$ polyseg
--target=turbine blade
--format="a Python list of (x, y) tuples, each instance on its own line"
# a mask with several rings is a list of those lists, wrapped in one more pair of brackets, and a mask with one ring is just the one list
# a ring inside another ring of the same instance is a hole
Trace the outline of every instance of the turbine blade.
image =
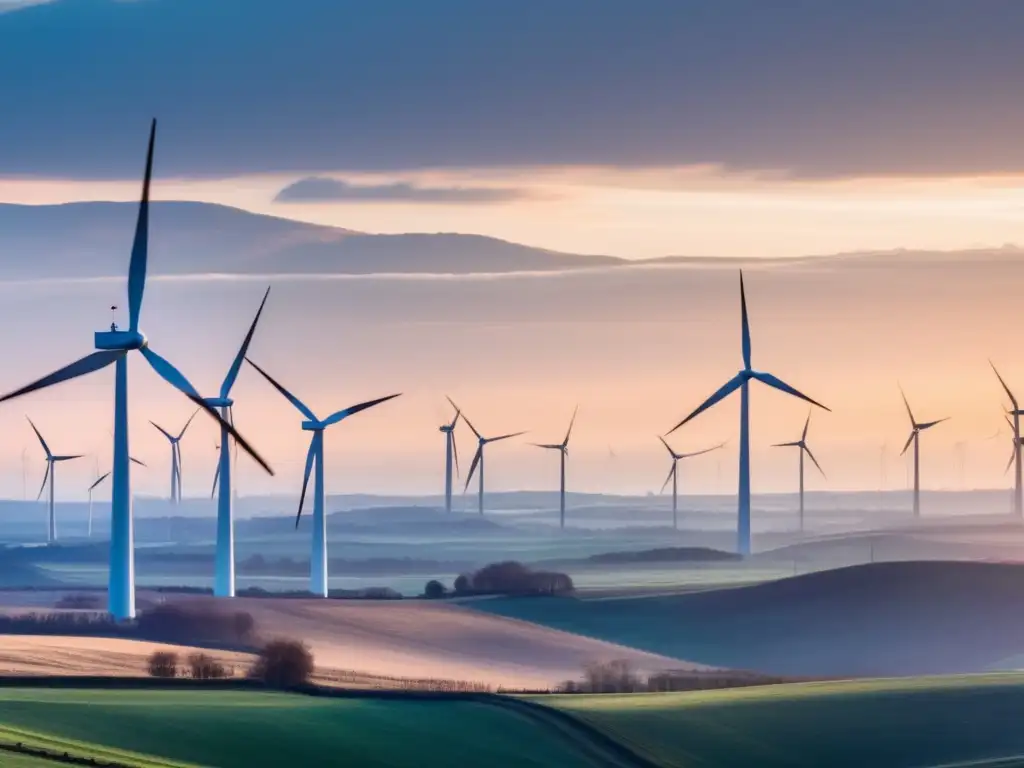
[(322, 422), (325, 426), (329, 426), (339, 422), (348, 417), (362, 411), (374, 406), (398, 397), (402, 393), (396, 393), (383, 397), (361, 403), (339, 411), (329, 416)]
[(131, 462), (143, 467), (147, 467), (147, 465), (143, 462), (133, 457), (129, 457)]
[(26, 417), (43, 448), (47, 459), (52, 458), (52, 454), (47, 444), (36, 426), (28, 416)]
[(677, 465), (674, 459), (668, 474), (658, 494), (664, 493), (665, 489), (675, 473)]
[(544, 449), (562, 450), (564, 445), (558, 444), (539, 444), (533, 443), (530, 445)]
[(211, 490), (211, 500), (215, 497), (218, 485), (220, 474), (220, 462), (219, 457), (217, 462)]
[(752, 377), (763, 383), (786, 393), (804, 400), (825, 410), (830, 412), (830, 409), (802, 393), (771, 374), (760, 372), (752, 372)]
[(811, 415), (813, 409), (809, 409), (806, 421), (802, 432), (801, 441), (806, 441)]
[(479, 445), (472, 462), (467, 478), (464, 491), (468, 489), (468, 486), (472, 479), (481, 458), (483, 447), (483, 445)]
[(917, 425), (913, 415), (904, 391), (902, 390), (902, 386), (898, 384), (900, 392), (910, 419), (912, 425)]
[(295, 525), (297, 530), (300, 521), (304, 500), (315, 458), (316, 433), (314, 433), (307, 453), (303, 481)]
[(562, 444), (562, 448), (567, 447), (571, 434), (578, 411), (578, 404), (574, 409), (573, 415), (570, 422), (567, 432)]
[(104, 481), (110, 474), (110, 471), (97, 479), (88, 489), (88, 491), (92, 491)]
[(681, 459), (686, 458), (690, 458), (708, 453), (719, 449), (725, 446), (724, 442), (714, 446), (698, 451), (689, 453), (685, 453), (676, 457)]
[(105, 350), (95, 352), (64, 367), (32, 383), (1, 397), (0, 402), (16, 398), (101, 369), (112, 363), (126, 353), (122, 350)]
[(1015, 444), (1012, 450), (1008, 461), (1004, 470), (1004, 475), (1007, 474), (1013, 464), (1016, 457), (1017, 446)]
[(659, 435), (658, 438), (662, 443), (673, 459), (680, 458), (674, 451), (663, 437)]
[(296, 397), (287, 390), (265, 371), (246, 356), (245, 360), (254, 368), (310, 421), (319, 421), (311, 410)]
[(185, 433), (195, 417), (198, 413), (200, 409), (197, 408), (191, 415), (178, 435), (176, 440), (181, 440), (181, 439)]
[(696, 409), (668, 432), (669, 435), (723, 399), (737, 389), (743, 384), (743, 374), (738, 374), (721, 387), (709, 397)]
[(916, 431), (912, 431), (901, 452), (900, 451), (900, 456), (904, 455), (914, 440), (917, 433)]
[(37, 495), (37, 501), (41, 498), (43, 491), (46, 486), (47, 480), (50, 474), (51, 462), (47, 461), (46, 471), (45, 471), (43, 480)]
[[(520, 432), (502, 435), (497, 437), (489, 438), (485, 441), (489, 443), (503, 440), (519, 436), (526, 434), (525, 430)], [(562, 446), (554, 446), (559, 448)]]
[(751, 342), (744, 284), (742, 270), (740, 270), (741, 306), (742, 338), (742, 349), (744, 368), (747, 372), (751, 370)]
[(142, 193), (139, 206), (134, 240), (130, 259), (128, 279), (128, 290), (130, 329), (133, 333), (138, 331), (139, 319), (145, 286), (148, 254), (148, 234), (149, 204), (156, 126), (156, 120), (152, 119), (143, 184)]
[(150, 419), (149, 423), (161, 432), (173, 445), (174, 437), (164, 429)]
[(930, 428), (936, 425), (945, 421), (949, 420), (950, 417), (946, 417), (941, 419), (917, 425), (918, 431), (922, 431)]
[(80, 455), (59, 455), (51, 457), (51, 461), (56, 462), (60, 462), (72, 460), (83, 457)]
[(802, 448), (807, 454), (823, 477), (827, 477), (826, 476), (823, 470), (813, 454), (810, 449), (806, 444), (802, 444)]
[(451, 432), (450, 435), (456, 472), (456, 477), (460, 476), (458, 453), (457, 446), (457, 441), (454, 432)]
[(241, 366), (247, 354), (259, 320), (270, 292), (270, 286), (268, 286), (257, 312), (250, 326), (239, 350), (222, 384), (220, 391), (220, 396), (223, 400), (228, 397), (240, 371)]
[(990, 365), (1011, 402), (1014, 410), (1020, 409), (1019, 408), (1018, 402), (1003, 378), (998, 371), (990, 359)]
[(463, 413), (462, 416), (463, 421), (469, 426), (471, 430), (478, 439), (483, 439), (482, 435), (480, 434), (474, 426)]
[(451, 422), (447, 425), (449, 429), (454, 429), (461, 415), (461, 410), (454, 403), (451, 398), (446, 396), (449, 402), (455, 409), (455, 415)]
[(142, 348), (141, 352), (156, 372), (169, 383), (184, 394), (228, 431), (231, 436), (268, 474), (273, 475), (273, 471), (269, 465), (241, 434), (214, 409), (206, 403), (187, 379), (168, 361), (147, 346)]
[(801, 447), (802, 443), (799, 441), (792, 442), (787, 442), (778, 444), (774, 444), (770, 447)]

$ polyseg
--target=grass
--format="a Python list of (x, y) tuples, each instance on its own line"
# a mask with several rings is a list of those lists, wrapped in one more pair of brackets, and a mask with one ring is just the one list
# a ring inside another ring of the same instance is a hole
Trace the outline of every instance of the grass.
[(100, 756), (147, 768), (183, 765), (214, 765), (223, 768), (294, 764), (298, 756), (307, 765), (412, 766), (485, 765), (492, 766), (591, 766), (585, 751), (554, 729), (547, 728), (514, 711), (471, 701), (427, 701), (318, 698), (265, 692), (181, 690), (11, 689), (0, 689), (0, 739), (10, 742), (20, 741), (81, 754)]
[(1019, 728), (1019, 714), (1024, 708), (1024, 675), (995, 675), (799, 684), (727, 691), (661, 694), (545, 696), (533, 700), (561, 709), (593, 725), (657, 763), (666, 766), (746, 766), (799, 768), (825, 766), (832, 768), (924, 768), (930, 766), (1024, 766), (1024, 729)]

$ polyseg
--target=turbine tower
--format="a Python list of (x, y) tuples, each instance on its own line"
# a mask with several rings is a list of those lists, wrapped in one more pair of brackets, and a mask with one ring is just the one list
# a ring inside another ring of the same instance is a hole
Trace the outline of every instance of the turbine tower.
[(827, 410), (831, 410), (805, 395), (772, 374), (753, 370), (751, 363), (751, 343), (742, 270), (740, 276), (741, 302), (741, 322), (743, 369), (715, 392), (702, 404), (670, 430), (670, 434), (738, 389), (741, 393), (740, 438), (738, 495), (738, 531), (737, 552), (742, 555), (749, 555), (751, 551), (750, 508), (751, 494), (750, 487), (749, 386), (751, 380), (756, 380), (778, 390)]
[(47, 465), (43, 480), (37, 496), (37, 501), (41, 498), (49, 479), (48, 518), (47, 543), (53, 543), (57, 538), (55, 519), (55, 464), (79, 458), (82, 455), (54, 455), (36, 426), (30, 419), (26, 416), (45, 453)]
[(448, 397), (449, 401), (455, 409), (455, 414), (451, 422), (441, 425), (438, 429), (446, 436), (445, 483), (445, 507), (447, 514), (452, 512), (452, 480), (453, 456), (456, 471), (458, 471), (457, 445), (454, 436), (454, 431), (461, 414), (457, 406)]
[(920, 504), (919, 445), (920, 433), (938, 424), (948, 420), (948, 417), (929, 422), (919, 423), (915, 419), (901, 386), (900, 391), (913, 429), (900, 455), (905, 455), (912, 442), (914, 447), (913, 458), (913, 513), (915, 517), (920, 517)]
[(724, 447), (724, 442), (710, 448), (688, 453), (676, 453), (663, 437), (659, 436), (659, 439), (665, 447), (669, 454), (672, 460), (671, 468), (659, 493), (663, 493), (670, 480), (672, 481), (672, 499), (673, 529), (678, 530), (678, 464), (679, 460), (690, 458), (708, 453)]
[(312, 432), (312, 436), (306, 459), (302, 488), (296, 520), (296, 529), (300, 520), (305, 494), (314, 464), (316, 468), (314, 479), (314, 512), (310, 567), (310, 592), (321, 597), (328, 597), (328, 565), (325, 508), (324, 459), (323, 433), (326, 428), (364, 410), (397, 397), (400, 393), (393, 394), (342, 409), (321, 420), (303, 403), (250, 359), (246, 357), (246, 361), (255, 369), (307, 419), (302, 422), (302, 430)]
[(1014, 418), (1010, 424), (1012, 431), (1014, 443), (1014, 452), (1012, 460), (1015, 466), (1014, 481), (1013, 512), (1018, 517), (1024, 516), (1024, 491), (1022, 491), (1022, 460), (1020, 422), (1020, 416), (1024, 413), (1021, 409), (1017, 400), (991, 361), (989, 361), (994, 372), (1011, 402), (1012, 408), (1007, 413)]
[[(0, 398), (2, 402), (103, 369), (113, 364), (115, 368), (114, 439), (112, 476), (111, 535), (108, 604), (110, 613), (117, 620), (132, 619), (135, 614), (134, 544), (130, 474), (128, 421), (128, 352), (138, 351), (158, 375), (223, 424), (223, 420), (202, 398), (185, 376), (167, 360), (152, 350), (139, 326), (147, 269), (149, 204), (156, 125), (155, 118), (151, 125), (144, 177), (128, 274), (129, 330), (119, 330), (114, 322), (109, 331), (97, 332), (94, 337), (96, 351), (30, 384)], [(271, 475), (272, 469), (231, 426), (226, 426), (244, 449)]]
[(824, 478), (825, 474), (807, 444), (807, 436), (811, 414), (809, 410), (800, 440), (796, 441), (778, 444), (772, 447), (795, 447), (799, 449), (799, 524), (801, 534), (805, 529), (805, 510), (804, 493), (805, 489), (804, 476), (804, 458), (805, 454), (809, 457)]
[(573, 413), (566, 435), (562, 442), (558, 444), (533, 444), (537, 447), (549, 450), (558, 450), (560, 454), (560, 529), (564, 530), (565, 526), (565, 512), (566, 508), (565, 499), (566, 488), (565, 477), (566, 459), (568, 452), (567, 448), (575, 420), (578, 410), (578, 405)]
[[(214, 488), (217, 495), (217, 530), (215, 558), (214, 597), (235, 597), (235, 568), (233, 512), (235, 490), (232, 477), (233, 464), (230, 450), (231, 444), (230, 436), (223, 425), (229, 423), (233, 424), (233, 401), (230, 395), (250, 345), (270, 291), (268, 286), (255, 316), (221, 385), (218, 398), (205, 398), (206, 406), (220, 410), (222, 422), (219, 446), (219, 456), (214, 481)], [(234, 454), (237, 459), (237, 447)]]
[(483, 437), (463, 413), (461, 417), (478, 439), (478, 447), (473, 459), (464, 489), (466, 491), (479, 465), (478, 511), (481, 516), (484, 512), (484, 449), (487, 444), (523, 435), (525, 432), (512, 433), (490, 438)]
[(149, 423), (154, 427), (169, 441), (171, 449), (171, 465), (170, 500), (172, 504), (180, 504), (181, 498), (181, 482), (182, 478), (180, 442), (199, 409), (197, 409), (190, 417), (177, 435), (170, 433), (159, 425), (152, 421)]

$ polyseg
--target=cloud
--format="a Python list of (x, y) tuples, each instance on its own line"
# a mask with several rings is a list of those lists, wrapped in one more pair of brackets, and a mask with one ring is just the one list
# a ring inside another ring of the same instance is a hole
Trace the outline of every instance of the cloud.
[(0, 129), (0, 173), (83, 178), (137, 178), (148, 122), (152, 114), (162, 118), (156, 173), (188, 176), (409, 170), (418, 168), (562, 165), (673, 166), (710, 163), (733, 169), (774, 169), (803, 177), (994, 172), (1024, 169), (1024, 100), (1017, 98), (1024, 53), (1014, 34), (1024, 25), (1024, 2), (986, 0), (983, 11), (961, 0), (916, 0), (862, 0), (852, 3), (674, 0), (558, 0), (540, 5), (459, 0), (368, 2), (250, 0), (216, 4), (205, 0), (57, 0), (0, 15), (0, 104), (5, 104)]
[(402, 202), (448, 204), (482, 204), (512, 201), (529, 197), (529, 193), (519, 189), (475, 187), (419, 187), (403, 182), (375, 185), (354, 185), (345, 181), (326, 177), (312, 176), (295, 181), (282, 189), (275, 197), (275, 202)]

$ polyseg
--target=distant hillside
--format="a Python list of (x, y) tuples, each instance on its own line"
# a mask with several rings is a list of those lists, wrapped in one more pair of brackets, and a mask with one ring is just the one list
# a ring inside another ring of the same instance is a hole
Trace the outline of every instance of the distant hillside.
[(579, 562), (595, 564), (615, 564), (701, 562), (723, 562), (734, 561), (742, 559), (738, 554), (705, 547), (667, 547), (640, 551), (609, 552), (593, 555)]
[(795, 676), (886, 676), (977, 672), (1002, 667), (1007, 659), (1024, 652), (1024, 565), (938, 561), (870, 564), (815, 573), (752, 586), (658, 597), (587, 601), (570, 599), (486, 601), (475, 607), (659, 653), (713, 665)]
[[(154, 274), (220, 273), (328, 273), (351, 274), (384, 273), (496, 273), (516, 271), (539, 271), (622, 264), (623, 260), (607, 256), (581, 256), (528, 247), (488, 237), (444, 233), (375, 235), (316, 225), (200, 202), (157, 202), (151, 207), (151, 269)], [(90, 202), (39, 206), (0, 204), (0, 251), (19, 255), (0, 262), (0, 279), (52, 277), (86, 277), (124, 274), (128, 258), (137, 207), (136, 203)]]

